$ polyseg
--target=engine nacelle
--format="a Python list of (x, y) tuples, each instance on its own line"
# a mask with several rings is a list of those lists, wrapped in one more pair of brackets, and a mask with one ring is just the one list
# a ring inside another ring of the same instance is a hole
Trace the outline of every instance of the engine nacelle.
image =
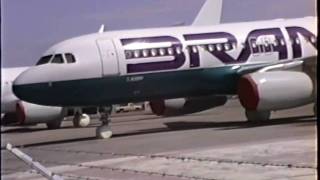
[(174, 99), (160, 100), (154, 101), (150, 101), (150, 106), (153, 113), (160, 116), (173, 116), (178, 115), (189, 114), (203, 111), (211, 108), (220, 106), (224, 105), (227, 101), (227, 97), (225, 96), (206, 96), (204, 97), (180, 98)]
[(313, 85), (311, 80), (309, 76), (304, 73), (300, 72), (284, 71), (274, 71), (270, 72), (253, 73), (244, 76), (239, 80), (238, 89), (238, 93), (241, 104), (248, 110), (263, 111), (268, 110), (276, 110), (292, 108), (304, 105), (310, 103), (312, 100)]
[(59, 120), (63, 118), (65, 114), (64, 109), (61, 107), (44, 106), (28, 103), (23, 101), (19, 101), (16, 105), (16, 112), (14, 113), (8, 113), (4, 118), (3, 123), (8, 124), (16, 124), (25, 125), (41, 123), (46, 123), (55, 121)]

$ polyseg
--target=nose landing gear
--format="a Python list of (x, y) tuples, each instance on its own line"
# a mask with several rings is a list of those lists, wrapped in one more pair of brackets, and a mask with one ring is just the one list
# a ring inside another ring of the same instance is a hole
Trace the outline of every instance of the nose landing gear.
[(97, 127), (96, 132), (96, 137), (100, 139), (108, 139), (112, 137), (112, 131), (110, 125), (111, 120), (110, 117), (112, 109), (111, 105), (106, 107), (100, 107), (99, 110), (100, 116), (101, 126)]

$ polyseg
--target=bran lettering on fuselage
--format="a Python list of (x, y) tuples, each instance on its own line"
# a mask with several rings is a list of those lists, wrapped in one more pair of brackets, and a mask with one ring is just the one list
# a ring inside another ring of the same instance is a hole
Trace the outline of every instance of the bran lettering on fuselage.
[(165, 70), (176, 69), (182, 66), (185, 62), (185, 55), (182, 51), (182, 44), (179, 39), (169, 36), (161, 36), (159, 37), (149, 37), (139, 38), (125, 39), (121, 40), (122, 45), (133, 45), (137, 47), (137, 48), (141, 47), (141, 44), (148, 44), (157, 43), (159, 44), (164, 43), (168, 43), (157, 49), (151, 48), (138, 49), (130, 50), (125, 50), (126, 59), (130, 60), (131, 59), (139, 58), (144, 57), (144, 58), (149, 57), (155, 57), (169, 56), (174, 57), (166, 61), (156, 62), (150, 62), (135, 64), (127, 64), (127, 72), (130, 73), (146, 72), (150, 71)]
[[(279, 60), (287, 59), (287, 50), (285, 44), (280, 44), (276, 46), (274, 43), (268, 42), (263, 45), (257, 45), (257, 39), (262, 36), (267, 36), (271, 35), (275, 36), (275, 39), (280, 40), (284, 40), (283, 35), (278, 27), (273, 29), (262, 29), (251, 31), (248, 36), (238, 58), (234, 58), (227, 53), (231, 49), (226, 47), (236, 48), (237, 40), (235, 36), (229, 33), (221, 32), (215, 33), (199, 34), (183, 35), (187, 41), (192, 40), (215, 39), (222, 38), (226, 38), (227, 42), (223, 45), (220, 45), (222, 49), (212, 50), (205, 48), (211, 54), (217, 58), (222, 62), (226, 64), (233, 64), (242, 63), (246, 62), (249, 58), (251, 54), (256, 54), (262, 52), (262, 48), (264, 48), (263, 52), (279, 52)], [(194, 53), (190, 53), (191, 61), (200, 61), (200, 57), (198, 52)], [(212, 44), (218, 48), (219, 44)]]
[[(187, 54), (190, 60), (190, 68), (195, 68), (200, 66), (200, 57), (199, 48), (200, 48), (208, 52), (224, 64), (238, 64), (247, 62), (251, 55), (266, 53), (278, 53), (278, 60), (288, 60), (288, 51), (287, 42), (283, 33), (280, 28), (267, 28), (265, 29), (256, 29), (249, 32), (244, 42), (239, 44), (239, 41), (235, 35), (227, 32), (214, 32), (191, 34), (183, 34), (184, 41), (188, 43), (188, 45), (184, 45), (177, 37), (168, 36), (145, 37), (121, 39), (121, 43), (124, 47), (125, 59), (128, 60), (127, 67), (127, 73), (139, 73), (166, 70), (171, 70), (180, 68), (185, 64)], [(293, 58), (298, 58), (302, 56), (302, 43), (298, 43), (300, 42), (299, 34), (303, 37), (316, 48), (316, 39), (313, 33), (302, 27), (295, 26), (293, 27), (285, 27), (285, 28), (291, 40), (291, 45), (293, 53)], [(230, 55), (229, 52), (236, 49), (238, 45), (241, 49), (239, 55), (235, 58)], [(193, 41), (200, 41), (203, 40), (216, 40), (216, 43), (205, 43), (201, 44), (197, 43), (192, 44)], [(136, 59), (145, 60), (140, 63), (130, 63), (130, 61)], [(262, 38), (264, 42), (258, 43)]]
[(289, 35), (290, 39), (290, 41), (292, 41), (293, 58), (298, 58), (302, 57), (302, 48), (301, 43), (299, 39), (299, 34), (302, 36), (309, 42), (313, 45), (313, 47), (317, 48), (316, 42), (316, 38), (315, 35), (306, 29), (301, 27), (293, 26), (295, 27), (286, 27), (286, 29)]

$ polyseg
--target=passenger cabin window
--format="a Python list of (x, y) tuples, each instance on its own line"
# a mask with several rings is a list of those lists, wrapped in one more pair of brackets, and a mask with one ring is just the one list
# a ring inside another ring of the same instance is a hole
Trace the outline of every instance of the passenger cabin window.
[(63, 62), (63, 58), (61, 54), (56, 54), (51, 62), (52, 63), (62, 64)]
[(173, 48), (168, 48), (168, 53), (169, 55), (173, 55), (174, 53)]
[(217, 44), (216, 48), (218, 51), (222, 51), (222, 45), (221, 44)]
[(198, 50), (197, 46), (192, 46), (192, 51), (193, 53), (197, 53), (198, 51)]
[(232, 48), (235, 49), (237, 48), (237, 44), (236, 43), (232, 43)]
[(160, 48), (159, 50), (159, 54), (162, 56), (163, 56), (167, 53), (166, 52), (164, 48)]
[(152, 49), (151, 51), (151, 55), (154, 56), (158, 55), (157, 54), (157, 50), (156, 49)]
[(135, 50), (134, 52), (134, 56), (135, 58), (139, 58), (140, 56), (140, 51), (139, 50)]
[(50, 59), (51, 61), (52, 55), (47, 55), (49, 56), (45, 56), (40, 59), (36, 64), (36, 65), (40, 65), (49, 63)]
[(279, 44), (279, 42), (276, 38), (273, 43), (274, 46), (278, 46)]
[(231, 48), (230, 44), (226, 43), (225, 45), (224, 43), (224, 49), (227, 51), (231, 49)]
[(125, 51), (126, 60), (127, 59), (128, 59), (132, 58), (133, 54), (132, 56), (132, 51)]
[(208, 44), (208, 50), (211, 52), (215, 51), (214, 50), (214, 45), (210, 44), (209, 46)]
[(182, 53), (182, 49), (180, 47), (176, 47), (175, 51), (176, 51), (177, 54), (181, 54)]
[(72, 54), (68, 53), (66, 53), (65, 56), (67, 63), (75, 63), (76, 62), (75, 58)]
[(313, 36), (312, 36), (309, 38), (312, 43), (315, 43), (316, 42), (316, 38)]

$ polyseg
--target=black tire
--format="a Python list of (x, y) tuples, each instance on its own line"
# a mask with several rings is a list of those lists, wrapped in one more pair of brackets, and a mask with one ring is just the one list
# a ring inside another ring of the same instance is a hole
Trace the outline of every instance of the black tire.
[(47, 127), (49, 130), (58, 129), (62, 126), (61, 125), (62, 120), (57, 120), (55, 121), (54, 121), (46, 123)]
[(246, 117), (248, 122), (258, 122), (270, 120), (271, 114), (271, 112), (269, 111), (254, 111), (246, 110), (245, 113)]

